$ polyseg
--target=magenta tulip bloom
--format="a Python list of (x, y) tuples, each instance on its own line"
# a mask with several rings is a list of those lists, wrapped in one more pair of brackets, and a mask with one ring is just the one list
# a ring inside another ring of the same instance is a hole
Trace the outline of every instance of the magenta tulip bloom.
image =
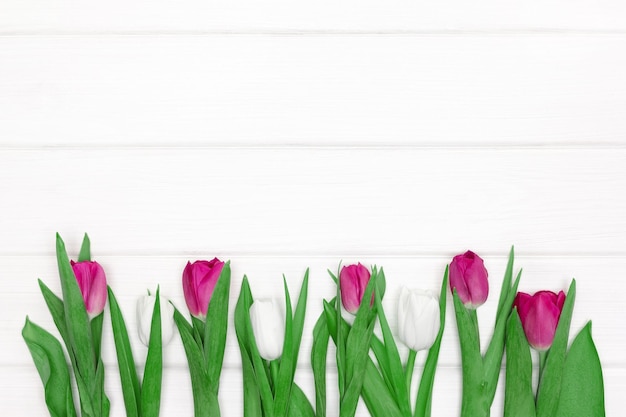
[(451, 290), (456, 289), (458, 296), (467, 309), (475, 309), (484, 303), (487, 299), (489, 290), (488, 281), (488, 273), (481, 258), (473, 252), (469, 250), (463, 254), (458, 255), (454, 257), (449, 267), (449, 279)]
[(83, 298), (89, 318), (92, 319), (102, 313), (106, 304), (107, 294), (107, 288), (106, 277), (103, 268), (97, 262), (89, 261), (84, 261), (78, 262), (70, 261), (71, 265)]
[(191, 315), (200, 319), (205, 320), (210, 300), (225, 263), (216, 258), (212, 259), (214, 260), (208, 261), (200, 260), (193, 263), (188, 262), (183, 273), (183, 289), (186, 302)]
[(550, 348), (553, 341), (560, 316), (565, 300), (565, 295), (563, 291), (559, 291), (558, 295), (550, 291), (540, 291), (532, 295), (521, 292), (517, 293), (514, 304), (518, 311), (526, 337), (530, 345), (535, 349), (539, 351), (544, 351)]
[(360, 305), (367, 285), (370, 279), (370, 273), (366, 267), (359, 263), (355, 265), (350, 265), (342, 267), (339, 278), (340, 284), (341, 299), (345, 310), (354, 315), (358, 310)]

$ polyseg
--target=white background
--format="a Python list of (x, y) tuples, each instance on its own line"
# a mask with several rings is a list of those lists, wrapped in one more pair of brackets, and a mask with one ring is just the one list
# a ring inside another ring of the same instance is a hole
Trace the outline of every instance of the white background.
[[(54, 232), (60, 231), (75, 258), (84, 232), (91, 234), (93, 257), (103, 265), (132, 330), (136, 297), (157, 286), (184, 310), (180, 279), (186, 260), (221, 258), (233, 262), (232, 306), (244, 273), (250, 278), (254, 295), (281, 297), (280, 278), (284, 272), (294, 293), (307, 266), (311, 268), (309, 307), (297, 378), (312, 399), (309, 357), (312, 324), (321, 311), (321, 299), (332, 297), (333, 287), (325, 269), (357, 261), (384, 266), (388, 277), (387, 312), (395, 324), (394, 306), (401, 285), (437, 289), (450, 257), (469, 248), (484, 256), (491, 280), (491, 298), (479, 311), (483, 342), (489, 339), (508, 249), (516, 245), (516, 269), (524, 267), (521, 290), (566, 289), (573, 276), (578, 280), (578, 294), (572, 329), (576, 333), (589, 318), (604, 368), (607, 416), (621, 415), (626, 374), (624, 316), (626, 242), (626, 3), (619, 0), (488, 0), (478, 3), (457, 0), (327, 1), (301, 3), (282, 1), (109, 1), (98, 3), (67, 0), (3, 0), (0, 4), (0, 364), (0, 411), (7, 416), (47, 415), (40, 382), (20, 333), (25, 316), (53, 331), (53, 325), (38, 290), (37, 277), (60, 293), (54, 255)], [(460, 363), (454, 318), (450, 306), (434, 392), (433, 416), (457, 415), (460, 401)], [(166, 351), (162, 416), (192, 416), (191, 390), (182, 346), (177, 337)], [(233, 331), (229, 336), (220, 397), (224, 416), (241, 416), (240, 358)], [(113, 417), (124, 415), (110, 327), (106, 320), (103, 350)], [(145, 350), (131, 332), (137, 362), (143, 363)], [(498, 391), (492, 414), (501, 416), (502, 390)], [(329, 400), (329, 415), (336, 415), (335, 399)], [(336, 372), (329, 363), (330, 388)]]

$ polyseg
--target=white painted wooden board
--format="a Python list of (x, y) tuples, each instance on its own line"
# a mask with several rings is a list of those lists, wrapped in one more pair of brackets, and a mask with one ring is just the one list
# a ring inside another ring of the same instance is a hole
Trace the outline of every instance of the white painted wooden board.
[(503, 253), (514, 243), (532, 254), (623, 255), (626, 249), (626, 199), (626, 149), (484, 149), (424, 149), (416, 148), (370, 149), (213, 148), (199, 149), (136, 149), (48, 150), (0, 150), (0, 194), (1, 228), (0, 253), (15, 255), (51, 254), (53, 233), (60, 230), (77, 246), (84, 231), (92, 232), (104, 254), (126, 254), (165, 255), (185, 253), (278, 254), (308, 254), (439, 255), (470, 246), (483, 253)]
[(398, 145), (439, 146), (625, 145), (626, 138), (626, 34), (464, 34), (447, 35), (426, 33), (406, 35), (284, 35), (0, 36), (0, 145), (13, 147), (108, 146), (263, 146), (270, 145), (383, 146)]
[(626, 29), (626, 6), (621, 0), (577, 0), (573, 1), (555, 0), (485, 0), (478, 2), (455, 0), (412, 1), (408, 0), (342, 0), (298, 1), (278, 0), (252, 1), (241, 0), (215, 1), (189, 0), (184, 2), (169, 0), (138, 0), (132, 1), (114, 0), (98, 3), (63, 0), (52, 1), (40, 0), (4, 0), (0, 5), (0, 33), (48, 33), (157, 32), (353, 32), (450, 31), (572, 30), (595, 31), (622, 31)]

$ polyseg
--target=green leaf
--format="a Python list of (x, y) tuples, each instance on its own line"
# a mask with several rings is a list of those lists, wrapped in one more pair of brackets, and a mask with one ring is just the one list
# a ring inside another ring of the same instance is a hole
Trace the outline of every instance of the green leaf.
[(240, 350), (242, 361), (243, 385), (244, 409), (244, 417), (262, 417), (263, 415), (260, 394), (256, 384), (256, 378), (250, 353), (248, 335), (246, 328), (246, 313), (249, 309), (251, 297), (249, 293), (249, 287), (246, 282), (245, 288), (243, 283), (235, 309), (234, 318), (235, 330)]
[(288, 417), (315, 417), (315, 413), (308, 399), (304, 393), (298, 385), (294, 383), (292, 387), (292, 393), (290, 397), (290, 402), (288, 412)]
[(135, 365), (128, 334), (124, 319), (115, 296), (111, 288), (108, 288), (109, 307), (113, 334), (122, 389), (126, 413), (127, 417), (141, 416), (141, 391)]
[(290, 403), (291, 388), (293, 384), (293, 372), (295, 369), (293, 343), (293, 317), (291, 301), (287, 284), (285, 277), (283, 276), (286, 312), (285, 313), (285, 329), (282, 354), (280, 360), (280, 367), (278, 373), (278, 379), (274, 382), (276, 386), (275, 392), (274, 409), (274, 415), (277, 417), (286, 417)]
[(522, 271), (520, 270), (513, 285), (509, 290), (507, 296), (496, 320), (495, 328), (485, 356), (484, 364), (486, 385), (485, 388), (489, 396), (490, 405), (493, 401), (501, 369), (502, 358), (504, 353), (505, 335), (506, 325), (517, 291), (521, 276)]
[(292, 335), (293, 343), (292, 349), (294, 353), (294, 359), (291, 374), (291, 380), (295, 374), (302, 336), (306, 312), (308, 292), (309, 268), (307, 268), (302, 282), (299, 295), (294, 314), (293, 325), (293, 331)]
[(429, 351), (421, 378), (417, 396), (415, 409), (413, 415), (417, 417), (430, 417), (431, 413), (432, 393), (442, 338), (445, 326), (446, 306), (447, 302), (448, 272), (448, 267), (446, 267), (440, 293), (439, 303), (440, 311), (440, 327), (436, 338)]
[(73, 364), (74, 364), (74, 357), (69, 340), (65, 317), (63, 301), (50, 290), (40, 278), (38, 281), (42, 294), (50, 312), (54, 322), (63, 340), (69, 353)]
[[(361, 392), (362, 397), (371, 415), (375, 417), (403, 417), (392, 395), (371, 358), (368, 355), (365, 362), (365, 375)], [(335, 335), (337, 334), (335, 315), (335, 307), (324, 300), (324, 313), (327, 323), (329, 333), (336, 343)], [(343, 318), (340, 323), (343, 328), (342, 334), (347, 335), (350, 331), (350, 326)]]
[(161, 317), (160, 304), (160, 290), (157, 286), (156, 297), (152, 315), (150, 334), (141, 391), (141, 403), (142, 417), (159, 417), (161, 395), (163, 358)]
[(274, 413), (274, 401), (267, 372), (265, 370), (265, 365), (258, 351), (254, 337), (250, 319), (249, 310), (253, 300), (247, 277), (244, 276), (240, 293), (236, 308), (236, 331), (241, 345), (243, 341), (248, 352), (254, 373), (261, 400), (261, 404), (265, 416), (273, 417)]
[(384, 312), (379, 293), (375, 293), (375, 303), (379, 320), (381, 327), (389, 369), (389, 373), (393, 382), (392, 388), (398, 405), (403, 414), (407, 415), (411, 415), (411, 410), (410, 401), (408, 395), (408, 389), (406, 385), (406, 378), (403, 369), (402, 363), (395, 341)]
[(313, 334), (313, 345), (311, 351), (311, 365), (313, 372), (315, 386), (316, 404), (316, 417), (326, 417), (326, 369), (327, 353), (330, 335), (326, 322), (325, 312), (322, 312), (314, 327)]
[(599, 357), (591, 335), (591, 322), (588, 322), (575, 338), (566, 357), (563, 375), (563, 381), (567, 381), (561, 388), (557, 417), (585, 417), (589, 416), (600, 417), (605, 417), (603, 374)]
[(511, 291), (511, 286), (513, 273), (514, 255), (514, 247), (512, 246), (510, 250), (506, 269), (501, 287), (497, 312), (497, 316), (500, 316), (502, 309), (505, 308), (507, 313), (507, 318), (511, 308), (506, 308), (508, 298), (511, 292), (513, 292), (513, 296), (517, 295), (515, 291)]
[(79, 288), (63, 242), (60, 236), (57, 233), (57, 240), (56, 244), (58, 268), (60, 277), (64, 303), (64, 310), (69, 340), (76, 358), (78, 370), (86, 383), (95, 381), (95, 373), (96, 365), (94, 353), (90, 322), (85, 307), (81, 292)]
[(79, 254), (78, 261), (79, 262), (86, 261), (90, 261), (91, 259), (90, 246), (90, 240), (86, 232), (84, 236), (84, 237)]
[(27, 317), (22, 331), (22, 335), (29, 349), (34, 362), (43, 384), (46, 404), (51, 416), (52, 417), (76, 417), (72, 396), (69, 373), (61, 345), (55, 337), (39, 326), (31, 322)]
[(220, 378), (223, 362), (228, 323), (228, 315), (230, 282), (231, 278), (230, 261), (227, 261), (224, 265), (208, 306), (204, 339), (204, 353), (210, 386), (216, 396), (218, 395)]
[(102, 313), (90, 320), (90, 322), (92, 339), (93, 343), (94, 351), (94, 356), (99, 359), (101, 355), (101, 349), (102, 329), (103, 325), (104, 311)]
[(187, 359), (190, 373), (194, 403), (194, 417), (213, 417), (209, 413), (210, 409), (217, 407), (214, 403), (217, 398), (210, 387), (202, 348), (194, 338), (192, 327), (180, 312), (175, 307), (174, 317), (174, 321), (179, 331)]
[(552, 346), (548, 352), (544, 369), (540, 379), (537, 395), (537, 417), (554, 417), (557, 411), (563, 378), (563, 374), (569, 335), (569, 330), (575, 301), (576, 289), (576, 282), (572, 279), (559, 320)]
[(506, 368), (506, 377), (504, 411), (504, 417), (533, 417), (536, 415), (534, 394), (532, 386), (532, 360), (529, 347), (517, 309), (514, 308), (507, 323), (506, 348), (506, 355), (507, 359)]

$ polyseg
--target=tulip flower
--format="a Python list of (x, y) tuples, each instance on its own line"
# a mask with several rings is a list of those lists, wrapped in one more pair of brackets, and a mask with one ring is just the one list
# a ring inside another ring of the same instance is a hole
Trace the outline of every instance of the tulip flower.
[(250, 307), (249, 312), (253, 331), (256, 343), (260, 356), (267, 360), (273, 360), (278, 358), (282, 355), (285, 327), (285, 321), (283, 313), (279, 304), (273, 298), (268, 300), (255, 300)]
[(186, 302), (191, 315), (202, 320), (206, 318), (208, 307), (213, 291), (222, 271), (224, 263), (217, 258), (212, 259), (214, 260), (208, 261), (200, 260), (193, 263), (188, 262), (183, 273), (183, 289)]
[(398, 306), (398, 334), (399, 338), (406, 346), (415, 351), (418, 351), (430, 348), (434, 342), (438, 334), (440, 326), (440, 308), (438, 299), (429, 291), (417, 290), (410, 290), (404, 287), (402, 288)]
[(107, 288), (106, 277), (103, 268), (97, 262), (89, 261), (85, 261), (77, 262), (71, 261), (71, 265), (83, 298), (88, 315), (90, 320), (102, 313), (106, 304), (107, 294)]
[[(145, 346), (149, 345), (151, 329), (152, 317), (156, 300), (156, 296), (150, 293), (139, 298), (137, 302), (137, 318), (139, 339)], [(162, 340), (162, 344), (165, 345), (169, 343), (174, 335), (174, 320), (173, 322), (174, 309), (171, 303), (165, 297), (160, 297), (161, 332)]]
[[(356, 314), (360, 306), (365, 290), (370, 279), (370, 273), (366, 267), (359, 263), (355, 265), (350, 265), (342, 267), (339, 278), (340, 284), (341, 299), (345, 310), (352, 314)], [(372, 304), (374, 299), (374, 295), (372, 295)]]
[(517, 293), (514, 304), (518, 311), (524, 332), (529, 343), (533, 348), (540, 352), (548, 350), (552, 344), (560, 316), (565, 300), (565, 295), (562, 290), (557, 294), (550, 291), (540, 291), (532, 295), (521, 292)]
[(475, 309), (481, 305), (486, 301), (489, 292), (488, 279), (488, 273), (484, 266), (483, 260), (477, 255), (471, 251), (468, 251), (463, 254), (458, 255), (453, 258), (449, 268), (449, 279), (451, 290), (456, 289), (459, 298), (466, 308)]

